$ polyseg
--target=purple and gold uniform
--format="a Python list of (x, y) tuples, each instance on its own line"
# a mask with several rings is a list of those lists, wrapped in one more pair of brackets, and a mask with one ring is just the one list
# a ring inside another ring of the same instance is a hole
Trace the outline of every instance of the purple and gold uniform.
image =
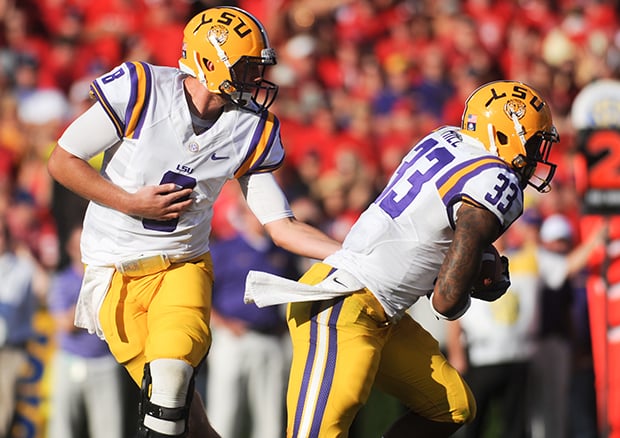
[(475, 411), (473, 396), (464, 381), (441, 353), (437, 341), (407, 314), (406, 310), (420, 298), (430, 292), (452, 240), (460, 206), (465, 202), (487, 209), (495, 215), (503, 231), (520, 216), (523, 206), (523, 192), (518, 175), (499, 158), (489, 153), (479, 141), (455, 127), (442, 127), (424, 138), (406, 155), (385, 189), (357, 221), (345, 239), (342, 249), (311, 268), (299, 282), (309, 284), (320, 283), (330, 274), (337, 283), (339, 269), (351, 275), (365, 287), (361, 290), (329, 300), (291, 303), (287, 312), (294, 354), (287, 398), (289, 437), (345, 437), (358, 409), (366, 402), (373, 384), (398, 398), (412, 411), (433, 421), (460, 423), (467, 421)]
[[(209, 239), (214, 202), (226, 181), (276, 170), (283, 162), (284, 152), (280, 139), (279, 121), (272, 113), (245, 111), (231, 105), (226, 106), (216, 122), (196, 131), (192, 127), (201, 121), (193, 117), (184, 94), (183, 79), (188, 75), (175, 68), (155, 66), (142, 62), (127, 62), (92, 82), (91, 91), (113, 124), (117, 135), (111, 144), (103, 144), (97, 149), (63, 137), (59, 138), (59, 146), (81, 159), (87, 160), (104, 151), (102, 175), (128, 192), (135, 192), (143, 186), (174, 183), (183, 188), (192, 188), (193, 203), (177, 220), (159, 221), (130, 216), (95, 202), (89, 204), (84, 221), (82, 244), (83, 261), (88, 265), (78, 309), (90, 314), (75, 320), (78, 325), (103, 333), (117, 360), (126, 366), (139, 385), (144, 364), (158, 358), (177, 358), (196, 367), (204, 357), (210, 345), (209, 318), (211, 304), (212, 268), (209, 254)], [(127, 276), (115, 269), (121, 261), (159, 256), (170, 265), (153, 274)], [(93, 315), (98, 328), (87, 323)], [(148, 342), (151, 337), (159, 342)]]

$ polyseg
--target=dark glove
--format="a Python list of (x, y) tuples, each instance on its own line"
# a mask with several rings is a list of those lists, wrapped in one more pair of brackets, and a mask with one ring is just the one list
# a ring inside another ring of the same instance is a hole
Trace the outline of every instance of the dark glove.
[(511, 284), (509, 273), (509, 262), (507, 257), (501, 255), (502, 271), (500, 279), (493, 282), (488, 286), (484, 287), (474, 287), (471, 293), (471, 297), (486, 301), (494, 301), (496, 300), (506, 293)]

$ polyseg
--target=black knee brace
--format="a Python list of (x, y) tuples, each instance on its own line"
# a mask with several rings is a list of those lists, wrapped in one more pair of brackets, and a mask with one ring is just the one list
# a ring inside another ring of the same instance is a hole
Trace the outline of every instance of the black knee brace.
[[(139, 420), (137, 438), (187, 438), (188, 428), (190, 407), (193, 396), (194, 388), (194, 375), (190, 381), (185, 406), (174, 408), (167, 408), (153, 404), (150, 400), (150, 392), (152, 380), (151, 376), (149, 363), (146, 363), (144, 368), (138, 412)], [(144, 425), (144, 420), (146, 415), (160, 419), (170, 421), (174, 421), (185, 420), (185, 429), (181, 434), (175, 435), (167, 435), (149, 428)]]

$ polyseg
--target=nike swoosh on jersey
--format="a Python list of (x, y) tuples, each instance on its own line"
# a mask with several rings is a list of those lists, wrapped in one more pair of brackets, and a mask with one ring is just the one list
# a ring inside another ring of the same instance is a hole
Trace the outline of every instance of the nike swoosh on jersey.
[(347, 285), (345, 284), (336, 277), (332, 278), (333, 282), (338, 284), (344, 287), (347, 287)]
[(214, 151), (211, 156), (211, 160), (217, 161), (221, 160), (225, 160), (231, 158), (228, 156), (218, 156)]

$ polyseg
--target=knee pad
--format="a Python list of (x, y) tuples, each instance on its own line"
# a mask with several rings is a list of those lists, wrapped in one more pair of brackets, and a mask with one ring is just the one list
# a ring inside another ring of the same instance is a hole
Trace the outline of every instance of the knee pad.
[(184, 361), (173, 359), (157, 359), (145, 365), (141, 389), (141, 398), (139, 408), (139, 424), (138, 438), (158, 438), (173, 437), (182, 438), (187, 436), (187, 426), (189, 415), (189, 411), (194, 389), (194, 369)]

